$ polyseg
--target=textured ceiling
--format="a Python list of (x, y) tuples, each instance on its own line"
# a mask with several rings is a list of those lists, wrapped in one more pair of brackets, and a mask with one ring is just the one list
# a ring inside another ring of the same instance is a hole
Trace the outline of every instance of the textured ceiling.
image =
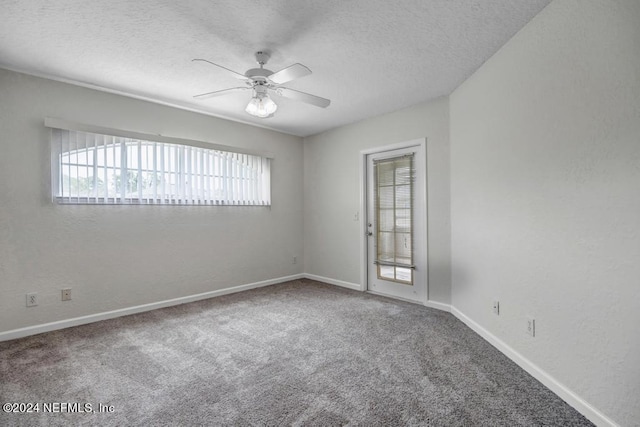
[[(186, 0), (99, 0), (0, 0), (0, 67), (111, 90), (302, 136), (309, 135), (449, 94), (545, 6), (550, 0)], [(190, 62), (194, 58), (204, 58), (241, 73), (255, 67), (253, 52), (266, 49), (272, 56), (267, 68), (276, 71), (298, 61), (312, 70), (313, 74), (287, 84), (291, 88), (331, 99), (331, 105), (324, 109), (274, 96), (279, 108), (274, 117), (266, 119), (253, 118), (243, 111), (251, 93), (245, 92), (203, 100), (192, 99), (195, 94), (238, 86), (237, 80), (210, 64)]]

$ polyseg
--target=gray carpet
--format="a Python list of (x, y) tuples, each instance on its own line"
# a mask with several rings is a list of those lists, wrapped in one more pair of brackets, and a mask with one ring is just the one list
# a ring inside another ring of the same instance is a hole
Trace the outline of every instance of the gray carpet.
[[(409, 425), (436, 426), (583, 426), (591, 423), (450, 314), (404, 302), (356, 292), (308, 280), (301, 280), (188, 304), (0, 343), (0, 402), (41, 402), (40, 413), (22, 414), (0, 413), (0, 425), (355, 425), (378, 426)], [(43, 413), (42, 402), (90, 403), (94, 413)], [(99, 404), (113, 405), (113, 413), (96, 413)]]

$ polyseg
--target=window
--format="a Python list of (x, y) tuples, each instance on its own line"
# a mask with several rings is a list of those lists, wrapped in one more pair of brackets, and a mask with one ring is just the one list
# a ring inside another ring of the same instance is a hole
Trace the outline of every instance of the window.
[(168, 142), (159, 142), (123, 136), (114, 136), (97, 133), (53, 128), (51, 149), (52, 157), (52, 187), (54, 199), (60, 203), (83, 204), (160, 204), (183, 205), (237, 205), (270, 206), (270, 159), (266, 157)]
[(374, 161), (374, 197), (376, 221), (377, 250), (376, 259), (378, 278), (408, 284), (413, 284), (413, 237), (413, 199), (415, 170), (413, 154), (398, 157)]

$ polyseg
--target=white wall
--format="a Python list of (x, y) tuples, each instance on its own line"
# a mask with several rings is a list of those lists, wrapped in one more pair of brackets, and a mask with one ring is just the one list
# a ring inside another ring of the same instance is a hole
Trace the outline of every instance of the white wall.
[[(111, 94), (0, 70), (0, 293), (0, 332), (8, 330), (174, 298), (301, 273), (303, 264), (292, 265), (292, 256), (302, 257), (303, 211), (302, 184), (303, 144), (300, 138)], [(102, 126), (211, 142), (274, 153), (272, 176), (272, 208), (143, 206), (73, 206), (52, 204), (50, 194), (49, 132), (43, 125), (46, 116)], [(39, 307), (25, 308), (26, 292), (39, 292)], [(71, 302), (60, 302), (61, 287), (73, 287)]]
[[(304, 236), (305, 272), (310, 274), (360, 285), (360, 244), (364, 230), (360, 221), (354, 221), (354, 214), (360, 210), (360, 151), (419, 138), (427, 138), (428, 204), (428, 243), (429, 295), (431, 300), (448, 304), (450, 300), (450, 232), (449, 209), (449, 141), (448, 98), (441, 98), (433, 102), (423, 104), (342, 127), (304, 139)], [(360, 213), (360, 219), (364, 218), (364, 213)]]
[[(622, 426), (640, 425), (640, 281), (640, 3), (636, 0), (555, 0), (450, 96), (451, 145), (452, 305)], [(525, 333), (525, 318), (528, 314), (536, 318), (537, 336), (533, 339)], [(491, 313), (492, 299), (500, 299), (502, 312), (499, 317)]]

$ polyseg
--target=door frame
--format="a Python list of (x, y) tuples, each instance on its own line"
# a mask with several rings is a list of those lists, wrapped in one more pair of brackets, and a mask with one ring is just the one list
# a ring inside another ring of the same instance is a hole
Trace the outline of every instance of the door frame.
[[(367, 155), (376, 154), (394, 150), (419, 146), (422, 148), (423, 158), (420, 159), (424, 166), (424, 190), (422, 205), (417, 207), (424, 212), (424, 231), (425, 235), (415, 239), (414, 243), (420, 246), (420, 252), (424, 254), (423, 262), (426, 269), (426, 274), (424, 274), (425, 288), (423, 304), (427, 304), (429, 300), (429, 282), (428, 277), (429, 273), (428, 252), (428, 198), (427, 138), (420, 138), (402, 142), (368, 149), (360, 151), (360, 163), (359, 167), (360, 185), (360, 215), (361, 221), (360, 232), (360, 275), (361, 279), (360, 290), (364, 292), (373, 292), (368, 289), (368, 239), (367, 235), (368, 207), (367, 203), (368, 199)], [(417, 301), (411, 301), (410, 302), (417, 303)]]

